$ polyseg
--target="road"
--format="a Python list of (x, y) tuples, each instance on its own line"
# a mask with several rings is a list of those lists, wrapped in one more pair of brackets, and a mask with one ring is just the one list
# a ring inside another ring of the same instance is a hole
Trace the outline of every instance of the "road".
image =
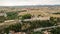
[(18, 23), (14, 20), (12, 21), (1, 23), (0, 24), (0, 30), (5, 28), (8, 27), (10, 27), (8, 26), (14, 24)]
[(34, 32), (43, 30), (44, 29), (48, 29), (60, 27), (60, 25), (57, 26), (45, 27), (34, 29)]

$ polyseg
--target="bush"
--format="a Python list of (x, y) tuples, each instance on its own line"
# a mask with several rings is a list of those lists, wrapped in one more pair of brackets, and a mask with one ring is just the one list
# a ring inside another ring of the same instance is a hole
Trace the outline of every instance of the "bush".
[(60, 34), (60, 27), (59, 27), (52, 29), (51, 32), (53, 34)]
[(58, 13), (52, 13), (55, 14), (60, 14), (60, 12), (56, 12)]
[(20, 32), (21, 30), (21, 24), (20, 23), (16, 23), (18, 24), (11, 25), (8, 27), (4, 29), (4, 32), (8, 34), (10, 30), (12, 30), (16, 32)]
[[(22, 24), (21, 28), (23, 28), (23, 30), (28, 31), (29, 30), (31, 31), (32, 29), (34, 29), (34, 28), (40, 28), (40, 27), (50, 27), (50, 26), (54, 26), (54, 23), (49, 22), (48, 20), (47, 21), (40, 21), (40, 20), (36, 20), (36, 21), (25, 21)], [(27, 27), (27, 28), (23, 28), (23, 27)], [(24, 26), (22, 27), (22, 26)], [(29, 26), (30, 25), (30, 26)], [(27, 27), (28, 26), (28, 27)]]
[(8, 12), (7, 15), (7, 19), (16, 19), (18, 14), (16, 13), (18, 12)]
[(0, 22), (4, 22), (5, 21), (5, 17), (4, 16), (0, 16)]
[(44, 34), (41, 32), (33, 32), (30, 34)]
[(31, 14), (24, 14), (26, 15), (22, 15), (22, 19), (30, 19), (31, 18)]
[(11, 30), (15, 30), (13, 31), (17, 32), (21, 31), (21, 24), (19, 23), (17, 24), (12, 25), (8, 28)]

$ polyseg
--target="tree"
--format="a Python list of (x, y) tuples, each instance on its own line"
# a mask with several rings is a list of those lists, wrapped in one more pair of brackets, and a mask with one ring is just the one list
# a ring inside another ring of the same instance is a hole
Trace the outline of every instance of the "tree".
[(57, 25), (57, 18), (54, 17), (50, 17), (50, 22), (55, 25)]
[(5, 28), (4, 31), (6, 34), (9, 34), (9, 28)]
[(4, 16), (0, 16), (0, 21), (1, 23), (5, 21), (5, 17)]
[(4, 29), (4, 32), (8, 34), (10, 30), (17, 32), (20, 32), (21, 30), (21, 24), (19, 23), (11, 25), (10, 26)]
[(52, 29), (51, 32), (53, 34), (60, 34), (60, 27), (59, 27)]
[(18, 24), (10, 25), (9, 29), (11, 30), (15, 30), (13, 31), (17, 32), (21, 31), (21, 24), (20, 23), (16, 23)]
[(30, 19), (31, 18), (31, 14), (25, 14), (24, 16), (23, 14), (21, 19)]
[(44, 34), (41, 32), (32, 32), (29, 34)]
[(18, 12), (7, 12), (7, 19), (16, 19), (18, 14), (16, 13)]

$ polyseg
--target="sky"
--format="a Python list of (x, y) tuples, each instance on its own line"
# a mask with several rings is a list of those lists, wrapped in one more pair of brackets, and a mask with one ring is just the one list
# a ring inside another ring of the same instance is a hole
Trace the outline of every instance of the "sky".
[(0, 6), (17, 6), (28, 5), (60, 5), (60, 0), (0, 0)]

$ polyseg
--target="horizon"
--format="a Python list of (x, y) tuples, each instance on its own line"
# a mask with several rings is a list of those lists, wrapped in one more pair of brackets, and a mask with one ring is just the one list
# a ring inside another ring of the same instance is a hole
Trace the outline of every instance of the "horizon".
[[(60, 5), (54, 4), (56, 5), (13, 5), (16, 6), (60, 6)], [(6, 7), (8, 7), (7, 5)]]

